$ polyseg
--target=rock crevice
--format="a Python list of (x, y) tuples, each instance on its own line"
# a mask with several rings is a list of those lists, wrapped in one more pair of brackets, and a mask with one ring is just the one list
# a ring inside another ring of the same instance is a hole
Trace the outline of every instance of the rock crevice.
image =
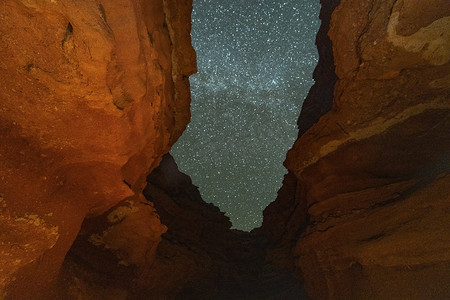
[(168, 152), (190, 121), (189, 75), (196, 71), (195, 54), (190, 43), (190, 17), (193, 1), (159, 0), (85, 0), (76, 2), (65, 0), (4, 0), (0, 5), (0, 249), (0, 299), (305, 299), (302, 285), (311, 299), (446, 299), (450, 297), (450, 236), (449, 232), (450, 176), (450, 76), (449, 32), (450, 5), (447, 0), (420, 1), (344, 0), (322, 1), (321, 25), (316, 41), (320, 57), (314, 76), (316, 82), (306, 98), (298, 121), (299, 135), (284, 164), (288, 170), (276, 200), (265, 209), (263, 226), (250, 232), (232, 231), (229, 219), (213, 205), (205, 203), (187, 175), (181, 173)]

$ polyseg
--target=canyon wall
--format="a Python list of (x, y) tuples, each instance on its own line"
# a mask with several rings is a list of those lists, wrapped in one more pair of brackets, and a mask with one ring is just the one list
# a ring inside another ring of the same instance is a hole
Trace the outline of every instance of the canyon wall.
[(420, 1), (412, 0), (322, 1), (322, 25), (317, 38), (320, 59), (314, 75), (316, 82), (305, 101), (298, 123), (300, 135), (284, 163), (288, 170), (276, 201), (265, 209), (263, 227), (248, 233), (230, 229), (231, 223), (215, 206), (204, 203), (189, 177), (179, 172), (168, 152), (189, 121), (189, 75), (195, 72), (195, 54), (190, 43), (191, 1), (161, 0), (82, 0), (4, 0), (0, 6), (0, 299), (141, 299), (146, 298), (221, 299), (302, 299), (301, 278), (311, 299), (446, 299), (450, 297), (450, 174), (450, 3), (446, 0)]
[[(185, 129), (190, 117), (189, 109), (190, 97), (188, 76), (196, 70), (195, 54), (190, 43), (190, 25), (191, 1), (160, 0), (156, 1), (124, 0), (107, 1), (85, 0), (81, 1), (59, 0), (4, 0), (0, 5), (0, 199), (0, 299), (43, 299), (56, 290), (54, 284), (65, 256), (76, 237), (85, 218), (100, 215), (123, 200), (133, 209), (143, 201), (142, 191), (146, 184), (146, 175), (158, 165), (164, 155)], [(147, 218), (143, 224), (151, 226), (146, 235), (146, 242), (156, 247), (167, 228), (161, 222), (151, 206), (141, 206), (137, 209)]]
[[(143, 192), (147, 200), (139, 203), (122, 203), (100, 216), (86, 220), (81, 231), (66, 257), (59, 281), (61, 299), (166, 299), (304, 299), (305, 295), (301, 282), (289, 271), (277, 269), (266, 262), (265, 255), (266, 243), (263, 234), (257, 230), (250, 233), (231, 229), (231, 222), (218, 208), (203, 201), (197, 188), (192, 183), (190, 178), (179, 171), (173, 158), (167, 153), (158, 167), (147, 178), (148, 185)], [(150, 207), (156, 210), (163, 224), (167, 225), (167, 231), (163, 236), (156, 248), (149, 228), (154, 228), (144, 207)]]
[[(426, 1), (401, 0), (397, 1), (369, 1), (341, 0), (331, 17), (328, 33), (333, 49), (336, 79), (330, 112), (323, 113), (330, 100), (329, 94), (314, 92), (314, 86), (302, 112), (315, 113), (314, 118), (322, 117), (313, 125), (300, 123), (300, 136), (288, 154), (285, 165), (289, 171), (277, 200), (265, 210), (263, 229), (270, 238), (271, 244), (268, 256), (275, 264), (292, 268), (303, 280), (308, 293), (314, 299), (448, 299), (450, 292), (450, 185), (450, 2), (444, 0)], [(322, 80), (329, 82), (329, 68), (320, 65), (316, 70), (316, 89)], [(323, 1), (322, 13), (326, 12), (338, 3)], [(326, 44), (326, 36), (318, 36), (318, 46)], [(327, 55), (322, 62), (330, 67), (333, 62)]]

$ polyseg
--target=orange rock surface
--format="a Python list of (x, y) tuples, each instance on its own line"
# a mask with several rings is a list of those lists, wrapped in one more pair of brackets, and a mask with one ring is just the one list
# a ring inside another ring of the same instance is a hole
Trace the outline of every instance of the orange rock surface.
[[(332, 43), (336, 75), (338, 79), (335, 86), (331, 110), (299, 137), (284, 163), (291, 173), (285, 180), (286, 185), (280, 192), (278, 200), (266, 209), (264, 229), (272, 238), (274, 245), (270, 255), (275, 263), (285, 265), (291, 263), (305, 283), (307, 291), (313, 299), (447, 299), (450, 295), (450, 203), (450, 96), (450, 3), (446, 1), (370, 1), (342, 0), (333, 12), (328, 33)], [(313, 95), (309, 102), (330, 101), (322, 96)]]
[[(158, 165), (162, 157), (181, 134), (189, 120), (189, 89), (188, 76), (195, 71), (195, 54), (190, 43), (190, 23), (191, 1), (162, 0), (158, 1), (116, 0), (112, 1), (24, 0), (5, 0), (0, 3), (0, 208), (0, 299), (39, 299), (50, 291), (65, 255), (75, 238), (85, 217), (101, 214), (124, 199), (137, 202), (144, 187), (147, 174)], [(165, 229), (155, 216), (152, 222), (155, 229), (155, 244)]]
[(311, 299), (448, 299), (450, 295), (450, 83), (450, 3), (446, 0), (421, 1), (411, 0), (338, 0), (322, 1), (322, 26), (317, 37), (320, 59), (314, 75), (316, 82), (305, 101), (299, 120), (299, 137), (284, 162), (288, 170), (276, 201), (265, 210), (263, 227), (247, 233), (231, 230), (229, 221), (215, 206), (204, 203), (189, 177), (179, 172), (172, 158), (167, 153), (189, 123), (189, 75), (195, 72), (195, 54), (190, 43), (190, 16), (193, 1), (159, 0), (2, 0), (0, 10), (0, 299), (143, 299), (147, 298), (294, 299), (302, 298), (302, 280)]

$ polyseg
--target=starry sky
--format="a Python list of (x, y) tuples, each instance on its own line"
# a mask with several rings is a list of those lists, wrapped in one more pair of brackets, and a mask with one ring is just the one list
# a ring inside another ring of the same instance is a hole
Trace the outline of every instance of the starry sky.
[(304, 98), (313, 82), (312, 73), (318, 59), (317, 51), (314, 42), (320, 22), (318, 18), (320, 3), (316, 0), (194, 0), (194, 10), (192, 14), (192, 43), (197, 53), (198, 73), (190, 77), (192, 101), (191, 107), (192, 119), (187, 129), (171, 151), (180, 169), (191, 177), (194, 184), (198, 186), (204, 200), (215, 204), (230, 217), (234, 228), (248, 231), (261, 225), (263, 209), (275, 199), (286, 171), (282, 164), (287, 151), (291, 147), (297, 136), (297, 121)]

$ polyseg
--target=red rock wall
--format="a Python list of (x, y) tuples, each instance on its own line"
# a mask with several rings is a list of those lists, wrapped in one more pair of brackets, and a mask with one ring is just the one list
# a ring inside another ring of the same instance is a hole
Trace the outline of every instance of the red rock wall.
[[(172, 157), (167, 153), (158, 167), (147, 178), (148, 184), (144, 191), (146, 199), (137, 203), (125, 202), (110, 210), (102, 216), (86, 220), (81, 231), (66, 257), (60, 279), (61, 299), (243, 299), (300, 299), (304, 293), (300, 282), (289, 272), (276, 270), (265, 261), (265, 239), (258, 229), (250, 233), (236, 230), (230, 230), (231, 224), (228, 218), (216, 207), (203, 201), (197, 188), (192, 183), (190, 178), (179, 171)], [(146, 208), (154, 208), (168, 231), (162, 235), (162, 240), (156, 244), (155, 226), (151, 224), (155, 214), (148, 214)]]
[[(338, 81), (335, 85), (332, 110), (321, 117), (319, 121), (302, 134), (288, 154), (285, 164), (289, 171), (278, 200), (266, 210), (263, 228), (271, 237), (273, 249), (269, 256), (277, 264), (291, 264), (304, 281), (308, 292), (313, 299), (447, 299), (450, 295), (450, 215), (449, 211), (450, 203), (450, 96), (450, 2), (442, 0), (428, 2), (408, 0), (396, 1), (368, 1), (342, 0), (333, 13), (329, 31)], [(328, 101), (318, 95), (313, 101)]]
[(195, 71), (195, 55), (189, 41), (191, 1), (161, 0), (82, 0), (4, 0), (0, 5), (0, 293), (1, 299), (141, 299), (145, 297), (250, 298), (298, 298), (302, 290), (290, 270), (301, 276), (312, 299), (449, 299), (450, 265), (450, 172), (450, 99), (450, 4), (447, 0), (421, 1), (408, 0), (324, 1), (321, 16), (323, 23), (317, 42), (321, 59), (314, 75), (317, 82), (309, 94), (299, 120), (299, 138), (284, 162), (289, 171), (277, 200), (265, 210), (263, 228), (248, 234), (229, 230), (229, 223), (220, 212), (202, 202), (197, 190), (170, 160), (150, 176), (145, 199), (142, 194), (148, 173), (157, 166), (184, 129), (189, 119), (189, 75)]
[[(270, 203), (263, 213), (263, 220), (262, 229), (270, 244), (270, 248), (269, 255), (275, 264), (281, 267), (290, 269), (293, 268), (293, 260), (290, 252), (298, 236), (304, 228), (308, 217), (304, 189), (295, 175), (292, 171), (288, 169), (288, 174), (285, 175), (282, 187), (279, 191), (276, 201)], [(320, 13), (321, 24), (316, 39), (316, 44), (319, 54), (319, 61), (314, 71), (313, 75), (315, 83), (310, 90), (303, 104), (301, 112), (298, 120), (299, 138), (315, 123), (326, 113), (332, 109), (334, 87), (337, 81), (331, 40), (328, 36), (328, 31), (330, 26), (331, 16), (335, 8), (339, 4), (340, 0), (334, 0), (332, 1), (322, 1), (322, 5)]]
[[(190, 43), (190, 23), (191, 1), (162, 0), (158, 1), (123, 0), (106, 1), (86, 0), (81, 1), (55, 0), (4, 0), (0, 5), (0, 221), (0, 298), (41, 299), (51, 288), (66, 253), (74, 240), (85, 217), (99, 215), (123, 200), (138, 202), (148, 173), (159, 164), (161, 158), (181, 134), (189, 120), (189, 91), (188, 76), (195, 71), (195, 54)], [(165, 228), (154, 215), (150, 221), (154, 227), (152, 241), (156, 246)], [(148, 208), (146, 214), (152, 216), (152, 209)]]
[[(80, 296), (84, 299), (174, 299), (178, 294), (189, 293), (207, 298), (217, 293), (217, 275), (227, 276), (224, 267), (221, 273), (218, 266), (225, 266), (224, 258), (230, 250), (239, 248), (236, 238), (230, 230), (231, 224), (228, 218), (214, 206), (203, 201), (197, 188), (192, 183), (189, 177), (179, 171), (172, 157), (167, 153), (159, 166), (148, 176), (148, 184), (144, 191), (145, 199), (132, 203), (128, 201), (113, 208), (102, 216), (86, 220), (80, 233), (65, 260), (62, 276), (64, 295), (64, 299), (76, 299)], [(158, 227), (150, 222), (156, 218), (168, 226), (158, 232)], [(161, 241), (161, 234), (165, 232), (164, 236)], [(153, 214), (148, 214), (149, 209)]]

